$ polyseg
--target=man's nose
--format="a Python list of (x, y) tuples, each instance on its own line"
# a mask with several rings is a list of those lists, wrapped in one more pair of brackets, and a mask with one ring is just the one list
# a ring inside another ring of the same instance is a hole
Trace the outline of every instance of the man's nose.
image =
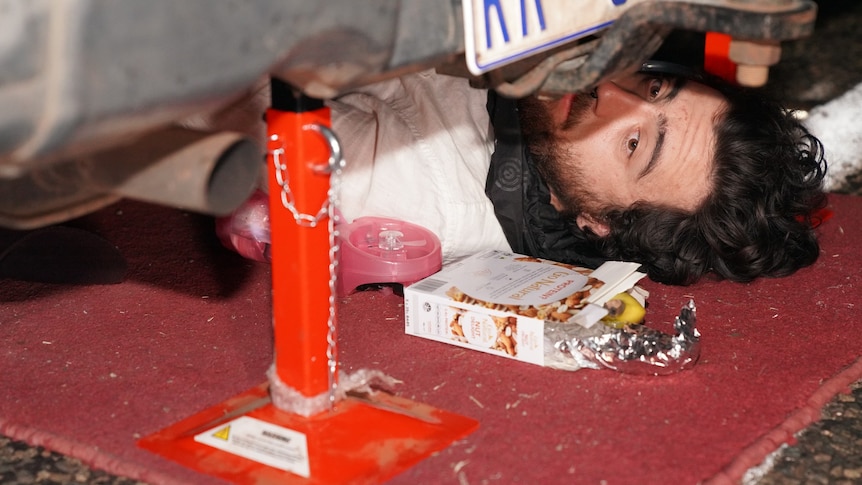
[(596, 91), (597, 100), (596, 109), (596, 116), (614, 118), (627, 114), (631, 114), (636, 111), (642, 109), (646, 103), (641, 97), (636, 94), (621, 87), (613, 82), (606, 82), (597, 86)]

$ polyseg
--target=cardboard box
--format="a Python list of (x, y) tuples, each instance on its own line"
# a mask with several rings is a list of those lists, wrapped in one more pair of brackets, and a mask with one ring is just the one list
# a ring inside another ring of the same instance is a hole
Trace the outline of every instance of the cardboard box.
[(645, 274), (637, 271), (639, 264), (626, 262), (608, 262), (593, 270), (492, 249), (443, 268), (440, 272), (404, 288), (406, 333), (412, 335), (534, 364), (557, 367), (553, 347), (561, 334), (567, 338), (592, 336), (608, 330), (599, 322), (608, 312), (602, 305), (619, 293), (630, 290)]

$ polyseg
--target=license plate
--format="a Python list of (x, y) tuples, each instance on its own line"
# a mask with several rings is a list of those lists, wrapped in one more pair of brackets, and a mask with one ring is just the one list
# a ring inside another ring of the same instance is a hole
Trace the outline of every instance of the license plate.
[(628, 8), (645, 0), (462, 0), (465, 26), (465, 48), (467, 64), (472, 73), (478, 75), (549, 49), (598, 32), (606, 28)]

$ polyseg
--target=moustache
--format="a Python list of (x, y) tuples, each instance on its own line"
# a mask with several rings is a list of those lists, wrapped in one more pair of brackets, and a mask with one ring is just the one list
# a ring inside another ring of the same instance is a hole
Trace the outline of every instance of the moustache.
[(566, 121), (563, 123), (562, 128), (566, 130), (573, 128), (584, 118), (587, 113), (594, 105), (598, 97), (595, 89), (587, 93), (580, 93), (575, 95), (572, 101)]

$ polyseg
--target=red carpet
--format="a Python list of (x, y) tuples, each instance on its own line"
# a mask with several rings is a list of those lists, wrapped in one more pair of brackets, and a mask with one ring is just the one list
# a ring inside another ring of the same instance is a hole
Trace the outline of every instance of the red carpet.
[[(556, 371), (404, 335), (401, 298), (388, 292), (365, 292), (343, 299), (340, 308), (340, 356), (344, 370), (372, 367), (404, 381), (395, 390), (401, 396), (478, 419), (480, 430), (396, 477), (391, 483), (606, 483), (613, 484), (732, 482), (817, 416), (823, 403), (862, 375), (862, 341), (856, 337), (862, 321), (862, 250), (862, 199), (838, 195), (830, 198), (836, 215), (822, 226), (823, 255), (816, 265), (788, 278), (744, 284), (706, 281), (685, 289), (644, 283), (651, 292), (647, 323), (666, 329), (681, 306), (692, 296), (696, 302), (703, 345), (701, 361), (693, 370), (667, 377), (634, 377), (606, 371)], [(129, 262), (126, 282), (108, 286), (64, 286), (1, 280), (0, 290), (0, 433), (85, 459), (94, 466), (154, 483), (212, 483), (216, 482), (136, 447), (136, 440), (261, 383), (271, 358), (268, 266), (245, 261), (217, 246), (209, 219), (164, 208), (124, 201), (77, 223), (116, 243)]]

